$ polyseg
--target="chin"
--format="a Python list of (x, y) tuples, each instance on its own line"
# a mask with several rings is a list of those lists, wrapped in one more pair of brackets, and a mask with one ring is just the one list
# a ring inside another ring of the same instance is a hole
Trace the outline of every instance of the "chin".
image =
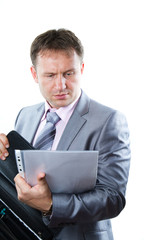
[(50, 103), (51, 107), (58, 109), (59, 108), (68, 106), (71, 102), (67, 101), (64, 101), (62, 100), (58, 102), (52, 102)]

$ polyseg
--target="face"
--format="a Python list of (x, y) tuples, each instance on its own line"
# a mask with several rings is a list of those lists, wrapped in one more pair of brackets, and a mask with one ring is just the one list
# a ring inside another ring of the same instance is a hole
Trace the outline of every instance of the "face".
[(41, 93), (50, 105), (51, 107), (58, 108), (66, 106), (73, 102), (78, 96), (80, 92), (80, 81), (83, 73), (84, 65), (81, 61), (80, 58), (74, 50), (69, 54), (63, 51), (57, 51), (51, 50), (53, 51), (47, 51), (42, 54), (37, 56), (37, 63), (35, 67), (33, 65), (31, 68), (31, 72), (34, 79), (39, 86)]

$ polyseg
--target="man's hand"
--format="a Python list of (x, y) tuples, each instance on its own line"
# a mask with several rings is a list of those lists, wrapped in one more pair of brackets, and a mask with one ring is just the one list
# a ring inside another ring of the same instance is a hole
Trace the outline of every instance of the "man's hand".
[(43, 212), (46, 211), (48, 211), (50, 208), (52, 203), (52, 199), (51, 192), (46, 181), (45, 177), (45, 173), (39, 173), (37, 179), (37, 185), (36, 185), (33, 187), (26, 183), (25, 179), (19, 175), (18, 173), (14, 179), (16, 186), (18, 197), (18, 199), (26, 204)]
[(9, 146), (9, 142), (5, 134), (1, 133), (3, 134), (0, 134), (0, 159), (5, 160), (6, 158), (9, 154), (7, 150), (7, 149)]

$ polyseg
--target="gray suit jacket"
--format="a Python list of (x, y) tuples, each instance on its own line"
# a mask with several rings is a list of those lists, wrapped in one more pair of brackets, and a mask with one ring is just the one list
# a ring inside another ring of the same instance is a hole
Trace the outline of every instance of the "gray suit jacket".
[[(50, 219), (44, 219), (44, 221), (50, 228), (62, 227), (61, 231), (55, 239), (64, 240), (85, 240), (113, 240), (111, 225), (109, 219), (115, 217), (121, 212), (125, 205), (125, 196), (126, 186), (128, 179), (130, 160), (129, 135), (128, 127), (125, 117), (117, 111), (102, 105), (88, 98), (83, 91), (81, 97), (66, 127), (58, 145), (57, 150), (99, 150), (98, 170), (98, 174), (96, 186), (93, 190), (79, 194), (53, 194), (53, 213)], [(44, 103), (24, 108), (20, 112), (16, 120), (15, 129), (32, 144), (33, 139), (41, 118), (44, 112)]]

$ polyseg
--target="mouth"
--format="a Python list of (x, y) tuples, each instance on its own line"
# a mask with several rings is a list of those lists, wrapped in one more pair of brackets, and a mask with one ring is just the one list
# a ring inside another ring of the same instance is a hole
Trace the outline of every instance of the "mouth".
[(61, 100), (66, 99), (69, 94), (70, 93), (63, 93), (59, 94), (56, 94), (54, 95), (55, 99)]

